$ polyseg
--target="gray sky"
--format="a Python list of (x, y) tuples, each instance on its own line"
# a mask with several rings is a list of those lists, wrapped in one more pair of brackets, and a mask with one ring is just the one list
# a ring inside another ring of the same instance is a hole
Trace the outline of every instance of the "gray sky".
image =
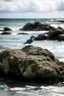
[(59, 18), (64, 18), (64, 0), (0, 0), (0, 18), (30, 18), (28, 17), (35, 18), (46, 18), (44, 17), (48, 18), (46, 17), (51, 18), (56, 18), (54, 17)]

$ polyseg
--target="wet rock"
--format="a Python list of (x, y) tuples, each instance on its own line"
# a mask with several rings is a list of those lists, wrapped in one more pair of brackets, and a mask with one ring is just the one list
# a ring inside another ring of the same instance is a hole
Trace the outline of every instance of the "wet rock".
[(58, 26), (58, 29), (63, 30), (64, 30), (62, 27)]
[(2, 75), (2, 71), (5, 75), (6, 76), (7, 76), (11, 78), (17, 79), (19, 78), (24, 80), (28, 80), (28, 83), (31, 79), (34, 83), (35, 80), (35, 82), (50, 83), (50, 84), (53, 83), (58, 82), (60, 79), (60, 74), (58, 64), (59, 66), (59, 60), (56, 58), (54, 56), (51, 52), (46, 49), (43, 49), (39, 47), (29, 46), (25, 46), (24, 48), (16, 50), (10, 50), (2, 51), (0, 54), (0, 59), (1, 67), (0, 65), (1, 69), (0, 76)]
[(11, 29), (7, 27), (6, 28), (5, 26), (4, 31), (11, 31)]
[(16, 35), (28, 35), (28, 33), (19, 33)]
[(62, 34), (64, 34), (64, 31), (59, 29), (54, 30), (56, 31), (49, 31), (48, 36), (49, 36), (49, 40), (58, 40), (58, 36)]
[(57, 29), (53, 29), (46, 33), (40, 34), (34, 39), (36, 40), (64, 40), (64, 30), (61, 28), (55, 28)]
[(29, 23), (27, 23), (24, 27), (19, 29), (20, 30), (24, 30), (24, 31), (28, 30), (28, 31), (33, 29), (33, 24)]
[[(59, 70), (60, 77), (60, 81), (63, 82), (64, 82), (64, 62), (60, 62), (59, 64), (59, 68), (60, 72)], [(62, 82), (62, 84), (63, 84), (63, 83)]]
[(40, 34), (36, 37), (35, 38), (34, 40), (47, 40), (48, 38), (48, 34), (44, 33), (46, 34)]
[(64, 34), (62, 34), (58, 36), (58, 40), (61, 40), (59, 41), (64, 40)]
[(2, 31), (1, 35), (8, 35), (12, 33), (8, 31), (11, 31), (11, 29), (7, 27), (5, 27), (3, 31), (2, 29), (3, 33)]
[(10, 35), (12, 33), (8, 32), (5, 31), (0, 34), (2, 35)]
[(47, 30), (45, 31), (50, 30), (55, 28), (47, 24), (42, 24), (39, 22), (36, 22), (32, 23), (28, 23), (22, 28), (18, 30), (28, 31), (32, 30), (30, 31), (40, 31), (45, 30)]
[(64, 23), (64, 20), (58, 20), (58, 22)]

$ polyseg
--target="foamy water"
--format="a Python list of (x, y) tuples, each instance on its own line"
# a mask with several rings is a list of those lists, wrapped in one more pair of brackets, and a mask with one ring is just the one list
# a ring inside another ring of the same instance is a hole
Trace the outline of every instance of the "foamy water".
[(39, 86), (34, 86), (26, 85), (22, 87), (16, 87), (10, 88), (8, 91), (7, 89), (1, 90), (0, 91), (1, 96), (52, 96), (50, 95), (55, 96), (64, 96), (64, 86), (47, 86), (39, 85), (41, 86), (37, 85)]

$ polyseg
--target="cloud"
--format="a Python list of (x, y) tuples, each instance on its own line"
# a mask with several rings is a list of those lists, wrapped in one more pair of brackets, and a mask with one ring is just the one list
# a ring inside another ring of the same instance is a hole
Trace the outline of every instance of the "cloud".
[(61, 2), (57, 9), (57, 10), (62, 11), (64, 11), (64, 2)]
[(7, 1), (8, 2), (13, 0), (4, 0), (2, 1)]
[(0, 0), (0, 12), (46, 12), (59, 11), (64, 11), (64, 0)]

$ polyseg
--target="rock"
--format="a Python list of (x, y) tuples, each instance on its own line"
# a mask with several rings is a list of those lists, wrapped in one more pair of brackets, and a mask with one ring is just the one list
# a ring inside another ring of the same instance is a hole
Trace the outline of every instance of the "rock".
[(16, 35), (28, 35), (28, 33), (19, 33)]
[(36, 37), (35, 38), (34, 40), (47, 40), (48, 38), (48, 34), (44, 33), (46, 34), (40, 34)]
[(59, 41), (64, 40), (64, 34), (62, 34), (58, 36), (58, 40), (61, 40)]
[(25, 47), (21, 49), (11, 50), (6, 50), (0, 53), (0, 60), (1, 64), (0, 69), (1, 69), (0, 73), (0, 77), (2, 75), (2, 71), (5, 75), (6, 76), (7, 76), (11, 78), (18, 79), (19, 77), (22, 81), (22, 79), (24, 80), (28, 80), (28, 83), (31, 79), (34, 83), (34, 81), (36, 82), (40, 82), (50, 84), (57, 82), (61, 81), (60, 80), (60, 74), (59, 70), (60, 70), (59, 64), (59, 60), (56, 58), (54, 56), (51, 52), (46, 49), (43, 49), (39, 47), (29, 46), (25, 46)]
[(64, 23), (64, 20), (58, 20), (58, 22)]
[(0, 30), (0, 31), (4, 31), (2, 30)]
[(20, 30), (22, 30), (26, 31), (27, 30), (28, 31), (33, 29), (33, 24), (29, 23), (27, 23), (24, 27), (19, 29)]
[(4, 31), (11, 31), (11, 29), (7, 27), (6, 28), (5, 26)]
[(8, 32), (5, 31), (0, 34), (2, 35), (10, 35), (12, 33)]
[(35, 23), (28, 23), (22, 28), (18, 30), (28, 31), (32, 30), (30, 31), (38, 31), (45, 30), (47, 30), (45, 31), (50, 30), (55, 28), (47, 24), (42, 24), (38, 22), (33, 22)]
[(11, 31), (11, 29), (7, 27), (6, 26), (1, 34), (2, 35), (7, 35), (11, 34), (11, 33), (7, 31)]
[(58, 25), (58, 29), (63, 30), (63, 28), (59, 26)]
[(63, 82), (64, 82), (64, 62), (60, 62), (59, 64), (59, 68), (57, 68), (61, 71), (59, 71), (60, 77), (60, 81)]
[(53, 29), (46, 33), (40, 34), (34, 39), (36, 40), (64, 40), (64, 35), (63, 37), (64, 31), (64, 30), (60, 28), (55, 28), (57, 29)]
[(59, 29), (54, 30), (56, 31), (49, 31), (48, 36), (49, 36), (49, 40), (58, 40), (58, 36), (64, 33), (64, 31)]

